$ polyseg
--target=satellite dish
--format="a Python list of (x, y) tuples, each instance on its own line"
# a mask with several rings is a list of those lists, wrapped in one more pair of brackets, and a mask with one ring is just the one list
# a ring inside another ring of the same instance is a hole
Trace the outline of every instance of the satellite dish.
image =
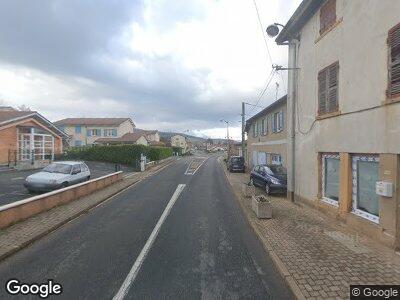
[(269, 37), (272, 37), (270, 38), (277, 36), (279, 33), (279, 29), (277, 25), (273, 24), (274, 25), (269, 25), (266, 30), (267, 33)]

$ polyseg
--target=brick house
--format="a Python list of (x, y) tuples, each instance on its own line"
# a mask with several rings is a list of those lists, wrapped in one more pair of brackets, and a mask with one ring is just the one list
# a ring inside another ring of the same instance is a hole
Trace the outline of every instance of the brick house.
[(5, 165), (14, 166), (18, 168), (35, 168), (45, 164), (54, 159), (54, 155), (62, 153), (63, 146), (63, 139), (68, 139), (67, 135), (39, 113), (34, 111), (19, 111), (12, 109), (2, 109), (0, 112), (0, 165)]

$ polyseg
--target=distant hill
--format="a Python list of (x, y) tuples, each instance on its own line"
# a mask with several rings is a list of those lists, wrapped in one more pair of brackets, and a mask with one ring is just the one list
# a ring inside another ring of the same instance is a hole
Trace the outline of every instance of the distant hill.
[[(171, 137), (178, 134), (186, 137), (193, 143), (201, 143), (206, 142), (207, 138), (204, 138), (186, 134), (174, 132), (159, 132), (159, 133), (161, 140), (168, 141), (170, 141)], [(212, 139), (214, 144), (222, 143), (226, 143), (226, 139)]]
[(206, 140), (206, 138), (203, 138), (191, 135), (181, 133), (173, 132), (162, 132), (160, 131), (159, 133), (161, 140), (165, 140), (170, 141), (171, 137), (178, 134), (187, 137), (191, 142), (200, 143), (205, 142)]

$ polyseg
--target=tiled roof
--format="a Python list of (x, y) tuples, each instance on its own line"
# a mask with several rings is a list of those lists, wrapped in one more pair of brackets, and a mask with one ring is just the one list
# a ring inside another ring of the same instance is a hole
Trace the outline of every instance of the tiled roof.
[(166, 144), (164, 142), (158, 141), (149, 141), (149, 145), (154, 146), (165, 146)]
[(140, 132), (146, 134), (155, 134), (159, 131), (157, 130), (148, 130), (136, 128), (134, 128), (134, 132)]
[(8, 110), (6, 111), (0, 111), (0, 123), (1, 123), (13, 120), (14, 119), (22, 117), (29, 115), (35, 114), (37, 112), (31, 111), (22, 111), (12, 110)]
[(277, 44), (283, 44), (291, 39), (296, 38), (299, 32), (302, 28), (308, 21), (317, 11), (321, 7), (325, 0), (303, 0), (299, 6), (279, 34), (276, 39)]
[(117, 126), (124, 122), (128, 120), (130, 120), (130, 118), (67, 118), (55, 122), (53, 123), (59, 126), (66, 125), (86, 125), (103, 126), (101, 125), (108, 126)]
[(141, 137), (145, 137), (145, 134), (141, 133), (127, 133), (123, 135), (124, 136), (113, 138), (100, 138), (95, 141), (95, 143), (127, 143), (131, 142), (134, 143)]
[(58, 128), (51, 122), (36, 111), (25, 111), (9, 110), (7, 111), (0, 111), (0, 126), (11, 124), (18, 121), (23, 120), (27, 118), (33, 118), (35, 119), (47, 127), (52, 129), (53, 131), (57, 132), (58, 135), (63, 137), (67, 139), (68, 135)]
[(247, 133), (250, 128), (251, 123), (255, 120), (267, 114), (279, 105), (285, 104), (287, 100), (287, 95), (285, 95), (268, 106), (250, 118), (246, 120), (245, 130)]

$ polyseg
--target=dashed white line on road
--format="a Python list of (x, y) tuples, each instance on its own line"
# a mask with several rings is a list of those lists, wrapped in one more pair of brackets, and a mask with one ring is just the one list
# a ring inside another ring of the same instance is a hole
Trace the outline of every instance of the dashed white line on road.
[(12, 180), (21, 180), (26, 178), (23, 177), (17, 177), (15, 178), (10, 179)]
[(186, 185), (184, 184), (179, 184), (176, 189), (163, 212), (146, 243), (140, 253), (127, 276), (122, 285), (117, 293), (113, 298), (113, 300), (119, 300), (123, 299), (127, 294), (141, 267), (148, 253), (158, 234), (160, 229), (170, 212), (172, 208), (179, 196), (182, 192)]

